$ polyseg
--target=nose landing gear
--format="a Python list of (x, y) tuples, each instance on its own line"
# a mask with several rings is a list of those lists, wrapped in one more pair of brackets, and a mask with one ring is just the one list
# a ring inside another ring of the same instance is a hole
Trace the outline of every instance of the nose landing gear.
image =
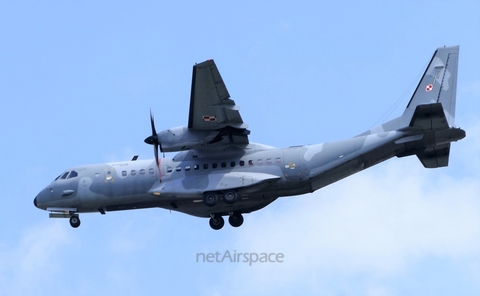
[(81, 222), (78, 215), (77, 214), (73, 214), (70, 218), (69, 220), (70, 224), (73, 228), (78, 228), (80, 226)]
[(78, 228), (81, 224), (79, 216), (77, 213), (77, 209), (75, 208), (48, 208), (45, 210), (50, 211), (49, 216), (49, 218), (69, 218), (70, 225), (74, 228)]

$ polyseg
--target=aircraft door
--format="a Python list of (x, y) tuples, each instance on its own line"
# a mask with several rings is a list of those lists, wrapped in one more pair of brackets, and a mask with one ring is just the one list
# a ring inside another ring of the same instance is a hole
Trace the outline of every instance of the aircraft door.
[(290, 148), (284, 149), (284, 155), (283, 172), (288, 181), (297, 181), (301, 180), (302, 174), (300, 154), (301, 150), (300, 147), (292, 147)]
[(116, 178), (116, 172), (114, 168), (112, 167), (106, 167), (103, 172), (103, 182), (108, 185), (103, 186), (104, 190), (106, 191), (102, 192), (104, 194), (108, 197), (113, 197), (115, 196), (114, 189), (114, 183)]

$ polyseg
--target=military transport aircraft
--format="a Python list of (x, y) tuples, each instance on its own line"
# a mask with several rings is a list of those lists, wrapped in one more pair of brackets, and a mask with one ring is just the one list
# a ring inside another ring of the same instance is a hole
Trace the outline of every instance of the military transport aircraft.
[[(136, 156), (130, 161), (77, 166), (66, 170), (36, 196), (33, 203), (36, 207), (50, 212), (50, 218), (69, 218), (71, 226), (77, 228), (80, 224), (79, 213), (98, 212), (102, 214), (112, 211), (158, 207), (209, 219), (210, 226), (217, 230), (224, 226), (223, 216), (227, 216), (232, 227), (241, 226), (244, 220), (242, 215), (261, 209), (280, 197), (309, 193), (395, 156), (400, 157), (416, 155), (426, 169), (448, 166), (450, 143), (465, 138), (465, 130), (454, 127), (459, 46), (437, 48), (405, 110), (401, 116), (349, 139), (313, 145), (278, 148), (249, 142), (249, 131), (227, 89), (213, 60), (208, 60), (193, 66), (193, 72), (188, 125), (168, 129), (157, 133), (152, 113), (150, 117), (152, 134), (144, 141), (154, 146), (155, 159), (138, 161)], [(159, 158), (158, 152), (179, 152), (172, 158)]]

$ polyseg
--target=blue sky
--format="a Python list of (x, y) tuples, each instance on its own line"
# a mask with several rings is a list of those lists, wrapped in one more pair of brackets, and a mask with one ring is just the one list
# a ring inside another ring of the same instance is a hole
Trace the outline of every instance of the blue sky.
[[(5, 1), (0, 3), (0, 127), (2, 151), (0, 238), (0, 295), (87, 295), (106, 294), (289, 295), (480, 295), (480, 76), (479, 1), (314, 1), (308, 2), (262, 1), (227, 4), (223, 1), (187, 1), (170, 5), (153, 1), (84, 1), (77, 3), (58, 1)], [(153, 158), (152, 147), (142, 141), (150, 133), (149, 109), (155, 113), (157, 130), (187, 124), (192, 64), (214, 58), (230, 93), (252, 133), (249, 140), (279, 147), (324, 142), (353, 136), (401, 113), (436, 47), (445, 45), (460, 45), (456, 124), (467, 131), (467, 138), (452, 145), (449, 168), (425, 170), (416, 158), (393, 159), (306, 196), (280, 199), (263, 210), (246, 215), (244, 225), (237, 229), (227, 226), (218, 232), (210, 229), (207, 220), (158, 209), (82, 215), (82, 227), (73, 230), (66, 219), (48, 219), (48, 213), (34, 208), (32, 201), (37, 193), (69, 166), (124, 160), (139, 154), (141, 159)], [(195, 263), (196, 253), (226, 252), (284, 253), (284, 263)]]

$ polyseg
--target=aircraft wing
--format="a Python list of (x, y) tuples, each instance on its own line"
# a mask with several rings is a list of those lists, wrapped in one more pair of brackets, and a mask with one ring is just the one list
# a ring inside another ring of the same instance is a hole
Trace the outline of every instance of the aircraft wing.
[(251, 132), (247, 130), (248, 125), (243, 122), (239, 112), (239, 108), (231, 98), (221, 76), (213, 60), (207, 60), (207, 61), (194, 65), (193, 69), (188, 128), (201, 131), (220, 131), (219, 135), (213, 142), (218, 142), (234, 144), (248, 144), (248, 134)]

